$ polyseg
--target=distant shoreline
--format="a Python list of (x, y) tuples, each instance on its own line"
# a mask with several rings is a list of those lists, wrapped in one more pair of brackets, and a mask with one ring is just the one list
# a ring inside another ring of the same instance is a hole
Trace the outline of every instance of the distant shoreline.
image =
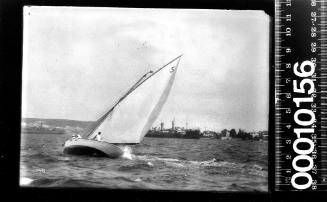
[[(40, 118), (31, 118), (23, 117), (25, 118), (21, 118), (22, 124), (31, 126), (32, 125), (36, 123), (41, 123), (48, 126), (58, 128), (64, 129), (67, 131), (82, 131), (96, 121), (84, 121), (68, 119), (60, 119)], [(225, 134), (223, 135), (220, 133), (224, 131), (201, 131), (201, 138), (210, 138), (208, 137), (203, 137), (203, 133), (209, 132), (210, 133), (214, 133), (211, 138), (218, 139), (216, 138), (221, 139), (221, 137), (227, 136)], [(251, 132), (246, 132), (244, 131), (247, 137), (240, 137), (243, 139), (253, 139), (249, 136)], [(265, 138), (261, 137), (258, 139), (268, 139), (267, 135)], [(235, 138), (236, 134), (235, 135), (231, 134), (231, 138)], [(224, 129), (226, 131), (230, 132), (234, 129), (230, 130)], [(264, 130), (265, 133), (268, 133), (268, 130)], [(257, 138), (252, 137), (256, 140)]]
[(60, 128), (69, 127), (74, 127), (85, 128), (91, 124), (95, 122), (93, 121), (83, 121), (67, 119), (53, 119), (35, 118), (22, 118), (21, 121), (27, 124), (31, 124), (37, 122), (42, 122), (47, 125), (49, 125), (53, 127), (62, 127)]

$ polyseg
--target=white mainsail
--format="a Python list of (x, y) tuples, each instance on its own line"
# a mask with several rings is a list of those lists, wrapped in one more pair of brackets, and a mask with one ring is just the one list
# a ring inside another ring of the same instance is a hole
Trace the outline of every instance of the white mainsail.
[(92, 131), (88, 136), (89, 139), (93, 139), (99, 131), (103, 141), (110, 143), (123, 143), (121, 144), (139, 143), (148, 131), (158, 116), (168, 96), (173, 83), (181, 55), (146, 78), (137, 85), (128, 95), (118, 102), (119, 103), (97, 121), (96, 125)]

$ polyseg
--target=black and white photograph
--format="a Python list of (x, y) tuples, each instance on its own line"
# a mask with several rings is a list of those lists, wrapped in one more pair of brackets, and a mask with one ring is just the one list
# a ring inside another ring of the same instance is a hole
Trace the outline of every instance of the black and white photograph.
[(21, 132), (19, 183), (20, 187), (72, 187), (122, 189), (230, 192), (268, 192), (268, 141), (270, 38), (272, 17), (262, 10), (186, 9), (151, 8), (86, 7), (43, 6), (23, 6), (23, 42)]

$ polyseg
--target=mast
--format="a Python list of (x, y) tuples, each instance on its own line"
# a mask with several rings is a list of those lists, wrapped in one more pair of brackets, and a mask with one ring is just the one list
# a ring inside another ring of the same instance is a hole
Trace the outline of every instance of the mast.
[(87, 136), (85, 137), (89, 137), (98, 127), (106, 118), (120, 102), (129, 94), (138, 87), (140, 83), (148, 74), (152, 73), (154, 72), (150, 71), (145, 74), (130, 88), (129, 88), (127, 92), (121, 96), (109, 110), (103, 115), (93, 124), (91, 129), (87, 130), (87, 131), (85, 135)]

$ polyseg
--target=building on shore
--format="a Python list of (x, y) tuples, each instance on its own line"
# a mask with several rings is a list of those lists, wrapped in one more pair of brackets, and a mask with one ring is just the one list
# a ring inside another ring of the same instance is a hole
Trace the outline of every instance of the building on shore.
[(221, 140), (231, 140), (232, 138), (230, 135), (230, 131), (226, 131), (226, 132), (225, 136), (221, 136)]
[(202, 132), (201, 137), (204, 138), (208, 138), (212, 139), (217, 138), (218, 133), (217, 135), (217, 133), (213, 131), (206, 130)]

